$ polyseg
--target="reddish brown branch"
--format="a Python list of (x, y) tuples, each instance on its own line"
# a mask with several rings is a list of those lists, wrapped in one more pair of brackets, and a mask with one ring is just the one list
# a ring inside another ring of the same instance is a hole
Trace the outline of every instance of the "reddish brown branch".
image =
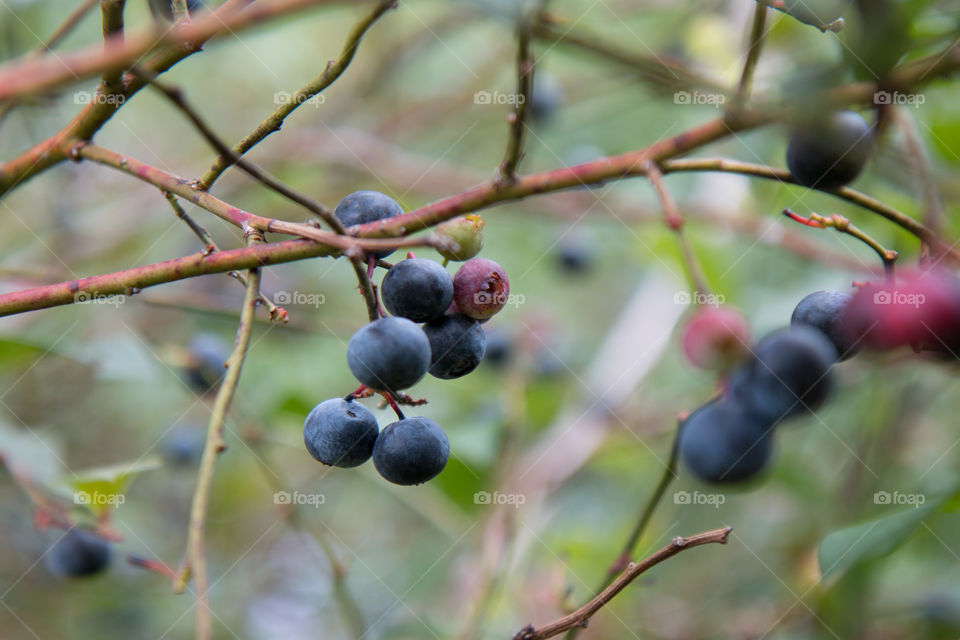
[(539, 628), (529, 625), (515, 634), (512, 640), (544, 640), (555, 636), (577, 626), (585, 626), (593, 615), (609, 602), (639, 576), (654, 566), (687, 549), (711, 543), (726, 544), (731, 527), (708, 531), (685, 538), (681, 537), (674, 538), (670, 545), (666, 546), (639, 562), (630, 566), (605, 589), (586, 604), (573, 612)]

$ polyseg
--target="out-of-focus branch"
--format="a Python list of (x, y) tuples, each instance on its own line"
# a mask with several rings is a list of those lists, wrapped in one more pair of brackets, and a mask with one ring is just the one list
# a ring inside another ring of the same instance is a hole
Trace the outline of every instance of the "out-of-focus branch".
[(754, 13), (747, 53), (735, 97), (732, 104), (734, 109), (738, 109), (748, 100), (756, 67), (763, 47), (767, 12), (768, 0), (757, 0)]
[(506, 152), (499, 168), (499, 179), (504, 183), (511, 183), (515, 178), (516, 170), (523, 154), (526, 125), (526, 116), (532, 96), (534, 69), (534, 61), (531, 51), (531, 20), (522, 19), (518, 21), (517, 36), (517, 92), (514, 111), (509, 115), (508, 120), (510, 126)]
[[(46, 40), (24, 57), (25, 61), (33, 60), (50, 51), (61, 41), (75, 29), (83, 19), (95, 6), (99, 4), (100, 0), (84, 0), (74, 11), (70, 13)], [(12, 110), (22, 102), (11, 99), (0, 106), (0, 124)]]
[(274, 178), (255, 164), (239, 156), (233, 151), (215, 134), (210, 126), (190, 104), (183, 95), (182, 90), (167, 85), (135, 68), (132, 72), (141, 77), (174, 104), (191, 122), (204, 139), (220, 154), (228, 158), (242, 170), (253, 178), (279, 194), (307, 209), (321, 218), (336, 232), (340, 234), (345, 233), (345, 229), (328, 207)]
[(363, 37), (372, 25), (387, 11), (396, 6), (397, 0), (379, 0), (372, 11), (355, 25), (348, 35), (347, 40), (338, 59), (329, 62), (323, 73), (307, 85), (296, 91), (255, 129), (241, 140), (232, 150), (232, 155), (222, 153), (204, 175), (198, 179), (197, 186), (202, 190), (208, 190), (222, 173), (235, 162), (234, 158), (243, 155), (270, 134), (280, 129), (285, 118), (302, 104), (334, 83), (342, 74), (350, 64)]
[[(881, 216), (906, 230), (926, 243), (936, 248), (956, 261), (960, 261), (960, 252), (948, 246), (938, 238), (937, 234), (920, 222), (894, 208), (863, 193), (847, 187), (842, 187), (835, 189), (821, 190)], [(678, 172), (699, 172), (708, 171), (734, 173), (773, 180), (789, 184), (797, 184), (789, 171), (763, 165), (719, 158), (698, 158), (696, 159), (668, 160), (660, 164), (663, 174)]]
[[(102, 0), (101, 4), (103, 37), (105, 42), (117, 41), (122, 42), (124, 37), (124, 23), (123, 16), (126, 0)], [(102, 76), (100, 90), (103, 95), (110, 96), (121, 93), (122, 85), (123, 67), (108, 69)]]
[[(186, 557), (173, 585), (176, 592), (181, 593), (192, 575), (197, 599), (195, 634), (196, 640), (209, 640), (212, 636), (212, 623), (208, 594), (208, 582), (204, 549), (205, 527), (209, 498), (217, 456), (225, 449), (223, 435), (226, 417), (237, 388), (242, 368), (250, 343), (255, 309), (259, 294), (260, 270), (255, 268), (248, 271), (247, 288), (233, 350), (226, 362), (226, 374), (215, 400), (208, 428), (206, 441), (199, 468), (197, 484), (193, 499), (188, 533)], [(264, 241), (261, 233), (248, 228), (250, 246), (260, 244)]]
[(577, 48), (621, 65), (654, 83), (665, 86), (672, 90), (680, 89), (703, 88), (724, 94), (728, 90), (715, 81), (702, 76), (689, 69), (685, 63), (667, 54), (643, 55), (620, 49), (599, 37), (591, 37), (572, 28), (549, 22), (540, 21), (534, 25), (533, 35), (537, 38), (558, 46)]
[(687, 236), (683, 231), (685, 221), (680, 213), (672, 196), (663, 181), (663, 175), (657, 164), (650, 162), (646, 168), (646, 175), (654, 187), (661, 202), (666, 225), (677, 237), (684, 265), (689, 281), (696, 293), (701, 294), (708, 294), (710, 290), (706, 282), (705, 275)]
[(606, 589), (579, 609), (553, 622), (538, 628), (529, 625), (515, 634), (512, 640), (546, 640), (576, 626), (585, 626), (592, 616), (615, 597), (634, 580), (649, 569), (683, 551), (694, 547), (712, 543), (725, 544), (732, 529), (730, 526), (686, 537), (675, 537), (671, 543), (639, 562), (630, 566)]
[(0, 100), (36, 93), (101, 73), (126, 67), (152, 49), (165, 46), (197, 48), (211, 38), (227, 35), (235, 35), (237, 31), (286, 15), (324, 4), (329, 4), (333, 0), (277, 0), (267, 3), (249, 3), (233, 0), (226, 3), (200, 20), (190, 23), (182, 22), (166, 30), (156, 26), (124, 37), (111, 37), (103, 44), (90, 45), (72, 53), (59, 56), (54, 60), (43, 59), (15, 62), (0, 67)]

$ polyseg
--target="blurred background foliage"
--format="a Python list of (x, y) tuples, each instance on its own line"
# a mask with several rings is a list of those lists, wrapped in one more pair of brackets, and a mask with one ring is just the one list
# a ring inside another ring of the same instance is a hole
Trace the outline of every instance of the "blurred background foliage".
[[(410, 392), (430, 400), (420, 411), (447, 429), (454, 456), (439, 480), (417, 489), (389, 486), (371, 467), (328, 471), (302, 448), (301, 422), (312, 405), (356, 386), (345, 365), (345, 341), (367, 319), (351, 268), (342, 260), (317, 259), (270, 268), (264, 273), (264, 293), (322, 294), (322, 304), (289, 304), (290, 325), (257, 324), (215, 479), (207, 537), (218, 638), (507, 638), (527, 622), (545, 623), (587, 599), (615, 557), (663, 469), (678, 412), (698, 405), (716, 389), (712, 375), (690, 368), (678, 350), (675, 326), (687, 309), (674, 300), (685, 288), (678, 250), (648, 182), (634, 179), (488, 209), (484, 255), (503, 264), (522, 300), (485, 326), (509, 345), (510, 358), (457, 381), (425, 380)], [(723, 494), (724, 504), (677, 504), (676, 491), (717, 494), (680, 473), (640, 543), (638, 556), (698, 530), (733, 525), (730, 545), (692, 550), (651, 571), (596, 617), (582, 638), (957, 638), (960, 634), (960, 525), (949, 499), (913, 519), (892, 540), (895, 553), (821, 577), (817, 546), (831, 532), (911, 508), (874, 503), (877, 491), (950, 496), (959, 466), (956, 368), (896, 355), (855, 359), (839, 367), (840, 389), (827, 409), (782, 433), (776, 465), (763, 482)], [(186, 383), (182, 364), (197, 333), (232, 341), (243, 288), (221, 275), (151, 288), (117, 305), (77, 305), (1, 319), (0, 333), (0, 453), (36, 483), (69, 493), (93, 468), (137, 463), (145, 468), (127, 483), (109, 524), (122, 538), (109, 574), (82, 583), (55, 580), (39, 560), (57, 530), (35, 531), (30, 501), (7, 471), (0, 478), (0, 638), (158, 638), (190, 635), (193, 597), (171, 595), (167, 580), (119, 561), (128, 552), (176, 565), (182, 556), (196, 461), (168, 455), (172, 434), (194, 434), (207, 423), (212, 399)], [(475, 92), (513, 92), (516, 2), (405, 0), (371, 29), (347, 74), (248, 155), (284, 181), (330, 205), (355, 189), (380, 189), (411, 210), (488, 178), (503, 155), (508, 104), (476, 104)], [(916, 240), (885, 221), (829, 196), (782, 184), (717, 173), (668, 176), (711, 286), (749, 317), (756, 336), (787, 323), (794, 304), (810, 290), (847, 287), (879, 267), (870, 249), (838, 234), (788, 225), (779, 210), (843, 214), (910, 261), (919, 253)], [(199, 244), (155, 189), (100, 166), (59, 165), (0, 201), (0, 287), (5, 291), (149, 263), (198, 251)], [(674, 88), (647, 83), (635, 69), (563, 42), (536, 40), (537, 73), (556, 82), (553, 115), (532, 125), (522, 172), (542, 170), (635, 149), (721, 114), (715, 104), (678, 104)], [(365, 8), (347, 3), (294, 16), (211, 43), (166, 74), (228, 142), (238, 140), (275, 108), (275, 93), (294, 90), (321, 72)], [(738, 78), (754, 3), (748, 0), (556, 2), (559, 29), (637, 56), (668, 55), (726, 87)], [(828, 34), (773, 11), (754, 91), (802, 102), (816, 85), (856, 81), (874, 61), (855, 56), (859, 25)], [(202, 174), (214, 157), (207, 145), (163, 97), (144, 89), (97, 136), (98, 143), (187, 178)], [(958, 83), (936, 80), (900, 112), (919, 132), (943, 199), (947, 238), (960, 237), (960, 116)], [(918, 218), (924, 214), (917, 175), (900, 129), (890, 127), (857, 188)], [(957, 36), (960, 8), (953, 0), (894, 2), (904, 32), (888, 43), (898, 62), (941, 50)], [(92, 81), (16, 108), (0, 126), (0, 157), (7, 159), (61, 127), (79, 109), (75, 91), (93, 91)], [(34, 48), (77, 2), (0, 2), (0, 57), (9, 60)], [(307, 214), (233, 170), (214, 187), (217, 196), (261, 215), (304, 221)], [(776, 126), (732, 137), (697, 153), (783, 166), (785, 131)], [(273, 501), (278, 489), (324, 495), (323, 505), (302, 507), (292, 522)], [(225, 248), (242, 245), (239, 232), (199, 209), (188, 209)], [(477, 491), (519, 492), (529, 498), (520, 508), (475, 504)], [(97, 41), (101, 27), (93, 14), (59, 47), (63, 51)], [(128, 1), (127, 28), (148, 24), (147, 2)], [(562, 481), (536, 486), (527, 464)], [(563, 267), (571, 254), (587, 268)], [(631, 388), (606, 394), (626, 378)], [(335, 576), (330, 557), (347, 571)]]

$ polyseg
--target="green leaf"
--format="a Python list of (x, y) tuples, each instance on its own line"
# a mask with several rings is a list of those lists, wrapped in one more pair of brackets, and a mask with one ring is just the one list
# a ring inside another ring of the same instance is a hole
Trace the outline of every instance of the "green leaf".
[(891, 553), (906, 542), (920, 526), (924, 518), (933, 512), (945, 502), (949, 496), (940, 496), (927, 501), (921, 505), (832, 532), (821, 541), (818, 551), (818, 559), (822, 577), (839, 574), (855, 566)]
[(160, 461), (154, 457), (130, 463), (114, 465), (86, 470), (63, 480), (72, 489), (74, 502), (79, 505), (87, 506), (97, 518), (125, 501), (124, 491), (132, 478), (143, 472), (161, 467)]

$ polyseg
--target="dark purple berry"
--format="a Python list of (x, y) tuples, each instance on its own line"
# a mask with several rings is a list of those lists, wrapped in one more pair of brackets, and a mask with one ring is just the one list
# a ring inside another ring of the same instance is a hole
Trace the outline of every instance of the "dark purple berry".
[(112, 556), (112, 552), (108, 542), (96, 534), (85, 529), (74, 527), (67, 532), (55, 542), (44, 557), (45, 563), (49, 571), (55, 575), (65, 577), (86, 577), (102, 572), (108, 565)]
[(445, 433), (434, 421), (424, 417), (412, 417), (399, 420), (385, 427), (377, 439), (373, 452), (373, 461), (378, 472), (390, 482), (401, 485), (415, 485), (424, 483), (437, 476), (444, 468), (449, 456), (449, 442)]
[(803, 325), (770, 333), (755, 346), (752, 359), (732, 374), (728, 395), (748, 412), (771, 425), (786, 418), (817, 410), (831, 391), (833, 381), (831, 368), (837, 359), (836, 349), (821, 331)]
[(348, 343), (347, 356), (348, 366), (355, 377), (368, 388), (381, 391), (398, 391), (412, 386), (422, 378), (430, 364), (430, 343), (420, 327), (406, 318), (389, 317), (379, 319), (364, 326), (353, 335)]
[(394, 264), (383, 278), (380, 291), (382, 300), (386, 308), (391, 314), (409, 319), (415, 322), (425, 322), (442, 315), (452, 302), (453, 296), (453, 284), (451, 276), (442, 266), (433, 260), (418, 258), (412, 258)]
[(798, 184), (811, 188), (834, 189), (852, 182), (865, 167), (873, 148), (873, 133), (869, 124), (857, 113), (850, 111), (840, 111), (797, 127), (791, 134), (787, 149), (787, 165)]
[(435, 377), (443, 379), (452, 379), (461, 377), (473, 371), (480, 363), (485, 352), (486, 337), (482, 328), (478, 322), (461, 314), (439, 317), (424, 325), (423, 330), (429, 340), (431, 349), (431, 361), (429, 373)]
[(860, 348), (845, 324), (844, 318), (852, 297), (849, 293), (832, 290), (825, 290), (812, 293), (803, 298), (796, 307), (791, 318), (791, 326), (803, 325), (810, 326), (819, 330), (830, 340), (837, 352), (841, 361), (853, 356)]
[(681, 423), (680, 452), (688, 470), (704, 482), (721, 484), (746, 481), (763, 471), (771, 457), (773, 449), (773, 436), (765, 423), (746, 411), (736, 403), (725, 399), (711, 402), (696, 410)]
[(324, 401), (312, 409), (305, 420), (303, 434), (306, 447), (312, 457), (327, 465), (347, 468), (357, 466), (367, 461), (371, 457), (379, 429), (376, 419), (370, 411), (357, 402), (335, 398)]
[[(334, 214), (346, 228), (357, 225), (384, 220), (403, 214), (403, 209), (396, 201), (382, 193), (370, 190), (362, 190), (350, 194), (341, 200), (335, 209)], [(373, 253), (378, 258), (384, 258), (392, 254), (394, 250), (383, 250)]]

